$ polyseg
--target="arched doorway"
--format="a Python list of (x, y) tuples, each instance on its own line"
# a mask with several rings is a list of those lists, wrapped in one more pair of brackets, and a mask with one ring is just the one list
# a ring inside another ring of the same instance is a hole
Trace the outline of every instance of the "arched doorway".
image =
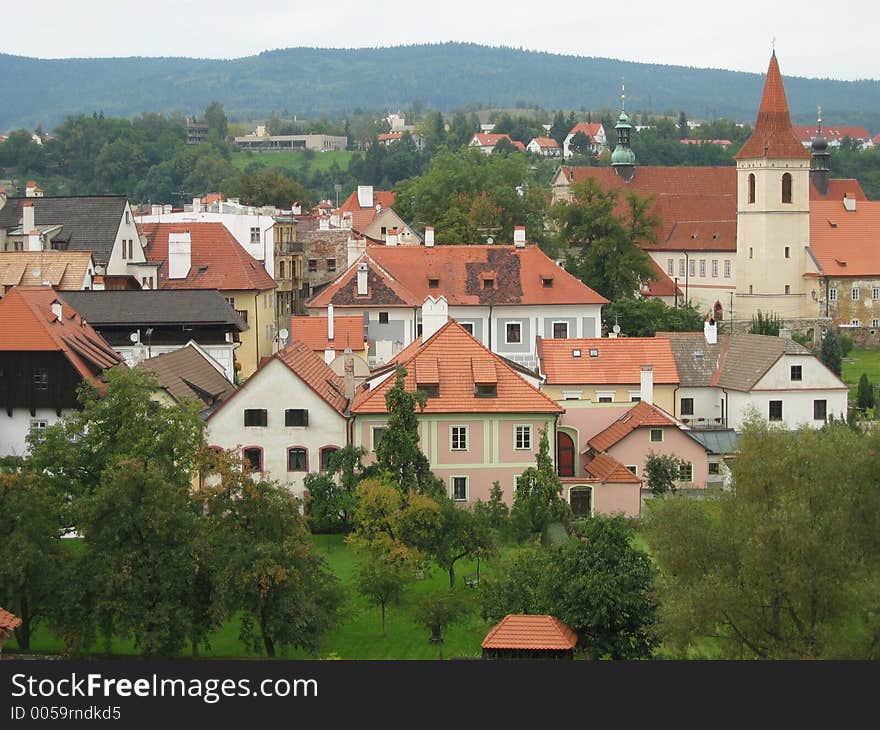
[(575, 517), (588, 517), (592, 515), (592, 488), (587, 485), (582, 487), (571, 487), (569, 495), (570, 506)]
[(557, 431), (557, 472), (559, 477), (571, 477), (575, 476), (575, 452), (574, 441), (570, 435), (561, 431)]

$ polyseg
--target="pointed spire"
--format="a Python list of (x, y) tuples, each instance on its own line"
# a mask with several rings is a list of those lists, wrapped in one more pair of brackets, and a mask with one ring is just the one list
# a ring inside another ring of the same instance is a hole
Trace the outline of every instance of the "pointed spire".
[(753, 159), (757, 158), (780, 159), (808, 159), (810, 155), (796, 136), (792, 128), (789, 109), (782, 79), (774, 49), (769, 65), (755, 127), (753, 133), (736, 155), (734, 159)]

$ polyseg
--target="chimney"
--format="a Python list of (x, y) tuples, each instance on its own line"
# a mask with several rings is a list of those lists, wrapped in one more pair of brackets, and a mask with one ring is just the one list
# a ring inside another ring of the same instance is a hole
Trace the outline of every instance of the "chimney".
[(37, 197), (37, 185), (35, 181), (29, 181), (26, 183), (26, 187), (25, 196), (28, 198)]
[(425, 342), (447, 323), (448, 319), (448, 303), (446, 298), (442, 295), (436, 299), (430, 296), (426, 297), (421, 309), (422, 335), (422, 342)]
[(24, 235), (28, 235), (35, 227), (35, 213), (32, 201), (25, 201), (22, 205), (22, 229)]
[(330, 229), (330, 221), (329, 216), (323, 215), (319, 217), (319, 230), (325, 231)]
[(168, 248), (168, 265), (169, 279), (184, 279), (188, 276), (191, 266), (191, 238), (189, 230), (182, 232), (175, 232), (169, 233)]
[(349, 234), (349, 238), (347, 242), (347, 267), (352, 265), (366, 252), (366, 239), (358, 236), (355, 234)]
[(51, 304), (51, 311), (58, 321), (62, 321), (62, 303), (56, 298)]
[(330, 303), (327, 308), (328, 335), (328, 339), (331, 343), (334, 339), (334, 305)]
[(201, 198), (195, 197), (192, 201), (192, 212), (201, 212)]
[(434, 234), (435, 230), (433, 226), (426, 226), (424, 234), (424, 242), (426, 247), (433, 247), (435, 243), (434, 238)]
[(707, 343), (712, 345), (717, 344), (717, 325), (711, 317), (704, 322), (704, 335)]
[(162, 210), (163, 214), (170, 214), (172, 211), (172, 205), (170, 204), (165, 204), (162, 206)]
[(344, 393), (350, 404), (353, 401), (355, 392), (355, 366), (353, 353), (350, 347), (346, 347), (344, 351)]
[(163, 210), (162, 206), (157, 204), (151, 204), (151, 216), (160, 216)]
[(293, 215), (302, 215), (302, 206), (300, 202), (294, 202), (292, 205), (291, 211)]
[(649, 365), (642, 365), (640, 375), (640, 395), (641, 401), (649, 404), (653, 404), (653, 366)]
[(368, 266), (365, 261), (361, 261), (358, 265), (357, 276), (357, 290), (358, 296), (368, 296)]
[(362, 208), (372, 208), (374, 199), (373, 192), (373, 187), (371, 186), (358, 186), (357, 191), (358, 205)]
[(526, 244), (526, 226), (515, 226), (514, 231), (514, 244), (516, 248), (524, 248)]
[(325, 364), (330, 365), (335, 359), (336, 355), (336, 351), (334, 347), (329, 347), (324, 349), (324, 356)]
[(394, 228), (389, 229), (386, 239), (386, 246), (398, 246), (398, 230), (395, 226)]
[(851, 212), (856, 212), (856, 199), (849, 197), (845, 195), (843, 199), (844, 207), (846, 211)]
[(330, 219), (330, 225), (337, 228), (340, 227), (340, 217), (338, 213), (332, 213)]

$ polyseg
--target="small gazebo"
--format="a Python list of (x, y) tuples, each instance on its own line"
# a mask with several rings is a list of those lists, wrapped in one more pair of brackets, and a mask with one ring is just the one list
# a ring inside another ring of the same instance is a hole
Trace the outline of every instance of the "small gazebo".
[(481, 644), (484, 659), (571, 659), (579, 637), (568, 626), (558, 619), (549, 615), (533, 615), (511, 614), (506, 616), (491, 629)]
[(21, 625), (22, 621), (20, 618), (0, 607), (0, 653), (2, 653), (3, 646), (13, 631)]

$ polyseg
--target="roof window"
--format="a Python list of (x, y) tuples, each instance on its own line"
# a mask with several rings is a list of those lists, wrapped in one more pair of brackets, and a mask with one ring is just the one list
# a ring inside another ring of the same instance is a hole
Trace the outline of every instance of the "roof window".
[(573, 349), (572, 352), (572, 357), (579, 358), (583, 355), (581, 349)]
[(591, 348), (589, 351), (589, 356), (592, 357), (598, 357), (599, 353), (598, 349), (596, 348)]

